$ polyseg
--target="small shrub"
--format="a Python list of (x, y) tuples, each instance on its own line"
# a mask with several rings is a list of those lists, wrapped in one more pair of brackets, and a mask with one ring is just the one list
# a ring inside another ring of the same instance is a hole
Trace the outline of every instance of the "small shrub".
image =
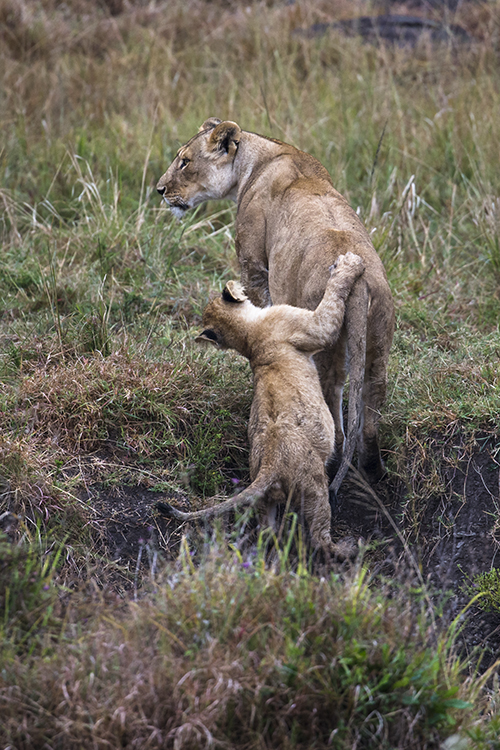
[(468, 593), (478, 596), (477, 603), (481, 608), (496, 612), (500, 612), (500, 569), (494, 568), (489, 571), (483, 572), (474, 576), (471, 583), (467, 587)]

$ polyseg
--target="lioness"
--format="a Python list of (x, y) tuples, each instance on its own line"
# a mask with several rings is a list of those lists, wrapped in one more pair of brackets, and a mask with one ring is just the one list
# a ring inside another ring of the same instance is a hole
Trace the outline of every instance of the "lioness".
[(234, 349), (250, 360), (253, 376), (254, 393), (248, 429), (250, 448), (250, 475), (253, 483), (236, 497), (200, 511), (184, 513), (165, 503), (157, 504), (161, 512), (181, 520), (194, 519), (219, 514), (237, 505), (256, 504), (262, 524), (273, 525), (277, 505), (286, 502), (289, 496), (294, 507), (303, 514), (309, 526), (313, 545), (329, 552), (336, 552), (330, 536), (331, 510), (328, 498), (328, 479), (326, 471), (335, 443), (335, 428), (332, 416), (324, 400), (317, 371), (311, 355), (326, 347), (333, 347), (342, 327), (346, 300), (353, 284), (363, 271), (364, 265), (361, 258), (351, 253), (339, 257), (331, 272), (323, 299), (314, 311), (284, 305), (262, 308), (253, 305), (238, 282), (229, 281), (221, 296), (209, 303), (203, 315), (204, 332), (196, 339), (206, 341), (222, 349)]
[[(185, 211), (211, 199), (229, 198), (237, 202), (236, 249), (241, 268), (241, 282), (251, 301), (258, 306), (283, 303), (314, 310), (321, 299), (329, 276), (328, 269), (339, 255), (351, 251), (363, 257), (366, 272), (357, 282), (347, 303), (345, 320), (336, 347), (328, 346), (315, 357), (325, 398), (333, 416), (336, 429), (336, 456), (343, 456), (331, 489), (336, 493), (347, 471), (357, 441), (359, 468), (371, 482), (377, 482), (384, 474), (377, 436), (379, 410), (385, 398), (387, 362), (394, 329), (394, 307), (384, 268), (362, 223), (343, 196), (335, 190), (328, 172), (316, 159), (290, 145), (243, 130), (234, 122), (210, 118), (204, 122), (198, 133), (179, 150), (173, 162), (157, 184), (157, 189), (177, 217), (181, 217)], [(345, 446), (342, 412), (342, 395), (348, 366), (350, 381), (347, 439)]]

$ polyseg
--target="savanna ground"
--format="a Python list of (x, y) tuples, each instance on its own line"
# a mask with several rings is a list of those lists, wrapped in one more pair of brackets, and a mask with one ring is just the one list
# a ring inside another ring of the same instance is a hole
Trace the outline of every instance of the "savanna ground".
[[(499, 496), (500, 194), (498, 123), (500, 116), (500, 5), (496, 2), (431, 3), (293, 2), (70, 0), (0, 0), (0, 161), (1, 179), (0, 340), (1, 344), (0, 539), (0, 745), (5, 748), (361, 748), (500, 748), (500, 701), (497, 672), (500, 619), (500, 577), (496, 571)], [(328, 565), (311, 557), (296, 518), (285, 516), (278, 541), (257, 532), (251, 518), (241, 514), (213, 530), (180, 528), (158, 517), (153, 504), (165, 495), (193, 508), (214, 494), (226, 495), (248, 480), (246, 431), (251, 395), (249, 367), (237, 355), (200, 351), (193, 342), (209, 295), (238, 274), (233, 245), (234, 206), (225, 203), (203, 206), (180, 224), (161, 205), (153, 186), (183, 142), (211, 115), (237, 120), (243, 128), (280, 138), (316, 155), (361, 215), (386, 266), (398, 313), (381, 434), (389, 476), (372, 491), (352, 475), (344, 486), (332, 533), (360, 538), (360, 554), (353, 565)], [(334, 29), (320, 38), (293, 31), (387, 9), (463, 26), (470, 42), (434, 44), (425, 36), (414, 46), (369, 44)]]

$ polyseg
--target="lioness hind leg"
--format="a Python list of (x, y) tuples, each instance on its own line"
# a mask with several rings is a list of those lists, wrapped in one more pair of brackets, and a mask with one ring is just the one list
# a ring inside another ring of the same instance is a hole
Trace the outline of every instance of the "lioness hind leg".
[(381, 457), (378, 436), (378, 424), (380, 416), (380, 409), (386, 399), (386, 362), (380, 358), (367, 364), (366, 375), (363, 390), (363, 399), (362, 418), (358, 440), (358, 467), (370, 483), (376, 483), (385, 475), (386, 471)]

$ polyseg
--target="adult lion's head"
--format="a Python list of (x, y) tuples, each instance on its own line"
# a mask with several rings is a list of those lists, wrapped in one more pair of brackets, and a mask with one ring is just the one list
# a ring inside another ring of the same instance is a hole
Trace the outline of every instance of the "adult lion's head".
[(182, 217), (186, 210), (193, 208), (206, 200), (228, 198), (236, 199), (232, 192), (236, 189), (237, 178), (233, 171), (233, 163), (238, 151), (241, 133), (241, 129), (236, 123), (229, 121), (223, 122), (216, 118), (209, 118), (204, 122), (195, 136), (179, 149), (172, 163), (157, 183), (157, 190), (178, 218)]

